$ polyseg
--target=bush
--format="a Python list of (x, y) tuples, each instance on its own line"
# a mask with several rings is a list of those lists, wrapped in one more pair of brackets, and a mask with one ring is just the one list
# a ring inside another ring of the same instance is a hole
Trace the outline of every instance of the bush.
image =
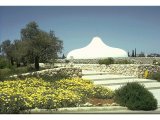
[(152, 93), (147, 90), (144, 86), (135, 82), (131, 83), (127, 83), (127, 85), (122, 86), (122, 87), (115, 91), (115, 96), (114, 98), (117, 103), (123, 106), (125, 106), (129, 108), (127, 109), (134, 110), (153, 110), (157, 109), (157, 101), (154, 97)]
[(3, 81), (9, 78), (9, 76), (17, 74), (18, 75), (22, 74), (23, 73), (27, 73), (28, 71), (28, 67), (19, 67), (17, 68), (13, 66), (10, 68), (8, 68), (0, 69), (0, 81)]
[(10, 66), (9, 62), (8, 61), (8, 60), (3, 57), (0, 56), (0, 69), (9, 68)]
[[(27, 70), (28, 72), (32, 72), (36, 71), (34, 67), (30, 65), (27, 66)], [(41, 69), (41, 68), (40, 67), (40, 69)]]
[(108, 58), (106, 59), (102, 59), (97, 62), (100, 64), (106, 64), (104, 65), (114, 64), (114, 59), (112, 58)]
[(114, 63), (117, 64), (131, 64), (134, 63), (128, 60), (118, 60)]
[[(67, 73), (63, 72), (59, 72), (58, 74), (52, 74), (52, 75), (45, 73), (47, 74), (39, 74), (39, 77), (46, 81), (51, 82), (56, 81), (62, 79), (66, 79), (70, 77)], [(34, 76), (37, 77), (37, 75)]]
[(93, 94), (94, 98), (106, 99), (110, 99), (113, 98), (113, 91), (110, 90), (110, 89), (102, 87), (103, 86), (94, 86), (93, 91), (94, 89), (94, 96)]
[(106, 58), (108, 59), (103, 59), (98, 61), (99, 64), (103, 64), (107, 65), (112, 64), (133, 64), (133, 62), (128, 60), (122, 60), (124, 59), (120, 60), (116, 60), (116, 61), (112, 58)]
[(11, 71), (12, 69), (12, 74), (18, 74), (27, 73), (28, 72), (28, 68), (26, 67), (20, 67), (16, 68), (12, 68)]
[(66, 59), (65, 62), (65, 63), (69, 63), (70, 61)]
[(5, 69), (0, 69), (0, 81), (3, 81), (9, 77), (12, 73), (12, 71), (8, 68), (3, 68)]
[(160, 72), (153, 72), (155, 73), (150, 73), (148, 77), (148, 79), (158, 80), (156, 81), (160, 82)]
[(153, 65), (159, 65), (160, 67), (160, 62), (156, 60), (153, 60)]

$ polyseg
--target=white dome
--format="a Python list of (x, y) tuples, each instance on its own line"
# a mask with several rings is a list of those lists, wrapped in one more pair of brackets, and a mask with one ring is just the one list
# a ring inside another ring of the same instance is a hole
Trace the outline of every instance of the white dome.
[(94, 37), (90, 43), (90, 44), (85, 47), (78, 49), (73, 50), (68, 53), (67, 58), (68, 59), (103, 59), (109, 57), (128, 57), (127, 52), (121, 49), (117, 48), (115, 48), (108, 46), (104, 43), (103, 42), (101, 39), (102, 38), (96, 37)]

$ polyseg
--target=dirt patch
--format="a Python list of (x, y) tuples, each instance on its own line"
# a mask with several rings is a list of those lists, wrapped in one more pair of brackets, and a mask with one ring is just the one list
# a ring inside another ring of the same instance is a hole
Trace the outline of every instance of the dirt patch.
[(91, 104), (96, 106), (109, 105), (114, 104), (116, 102), (112, 99), (102, 99), (94, 98), (90, 98), (87, 102), (91, 103)]

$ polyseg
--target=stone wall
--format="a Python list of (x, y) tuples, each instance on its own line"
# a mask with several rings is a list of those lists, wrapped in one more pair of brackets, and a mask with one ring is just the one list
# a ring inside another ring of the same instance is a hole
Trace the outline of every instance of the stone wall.
[(43, 75), (47, 76), (51, 76), (50, 77), (54, 76), (56, 77), (60, 75), (63, 75), (71, 78), (76, 77), (80, 77), (81, 79), (82, 75), (82, 70), (78, 68), (74, 68), (60, 67), (62, 68), (47, 69), (39, 71), (34, 72), (26, 73), (19, 75), (15, 75), (11, 76), (11, 78), (15, 78), (19, 77), (21, 78), (30, 77), (34, 77), (45, 76)]
[(106, 70), (106, 65), (94, 64), (73, 64), (73, 67), (75, 67), (79, 68), (83, 70), (90, 70), (97, 71), (101, 71), (105, 72)]
[[(126, 60), (131, 61), (135, 64), (152, 64), (154, 59), (155, 60), (156, 60), (160, 62), (160, 57), (128, 57), (124, 58), (115, 58), (114, 57), (115, 61), (120, 60)], [(74, 60), (69, 60), (76, 64), (98, 64), (99, 59), (72, 59)], [(61, 63), (65, 63), (66, 60), (64, 59), (58, 59), (57, 62)]]
[(144, 74), (147, 69), (149, 73), (150, 72), (155, 72), (160, 71), (160, 66), (156, 65), (146, 64), (113, 64), (109, 65), (105, 66), (107, 65), (91, 64), (74, 64), (74, 67), (78, 67), (83, 70), (91, 70), (98, 71), (107, 72), (113, 74), (119, 74), (127, 76), (134, 76), (138, 78), (144, 78)]
[(106, 68), (105, 72), (109, 72), (111, 73), (124, 75), (129, 76), (134, 76), (138, 78), (144, 78), (145, 71), (148, 71), (149, 73), (154, 72), (160, 71), (160, 67), (156, 65), (144, 64), (111, 64), (113, 65), (108, 65)]

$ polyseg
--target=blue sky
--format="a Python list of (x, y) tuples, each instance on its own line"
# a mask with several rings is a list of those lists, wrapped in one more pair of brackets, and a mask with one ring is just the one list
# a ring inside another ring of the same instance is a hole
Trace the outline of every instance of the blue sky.
[(29, 7), (24, 7), (8, 6), (4, 7), (0, 6), (0, 40), (1, 42), (7, 39), (13, 40), (16, 39), (20, 39), (20, 31), (25, 25), (31, 21), (36, 21), (41, 29), (47, 31), (54, 30), (57, 37), (63, 40), (64, 46), (63, 53), (67, 54), (71, 50), (78, 48), (83, 47), (89, 44), (91, 40), (95, 35), (101, 37), (104, 42), (109, 46), (121, 48), (131, 53), (132, 49), (136, 48), (138, 54), (142, 51), (148, 54), (151, 53), (160, 53), (160, 7), (152, 7), (142, 6), (138, 7), (128, 6), (96, 6), (87, 7), (77, 6), (57, 6), (33, 7), (35, 6)]

